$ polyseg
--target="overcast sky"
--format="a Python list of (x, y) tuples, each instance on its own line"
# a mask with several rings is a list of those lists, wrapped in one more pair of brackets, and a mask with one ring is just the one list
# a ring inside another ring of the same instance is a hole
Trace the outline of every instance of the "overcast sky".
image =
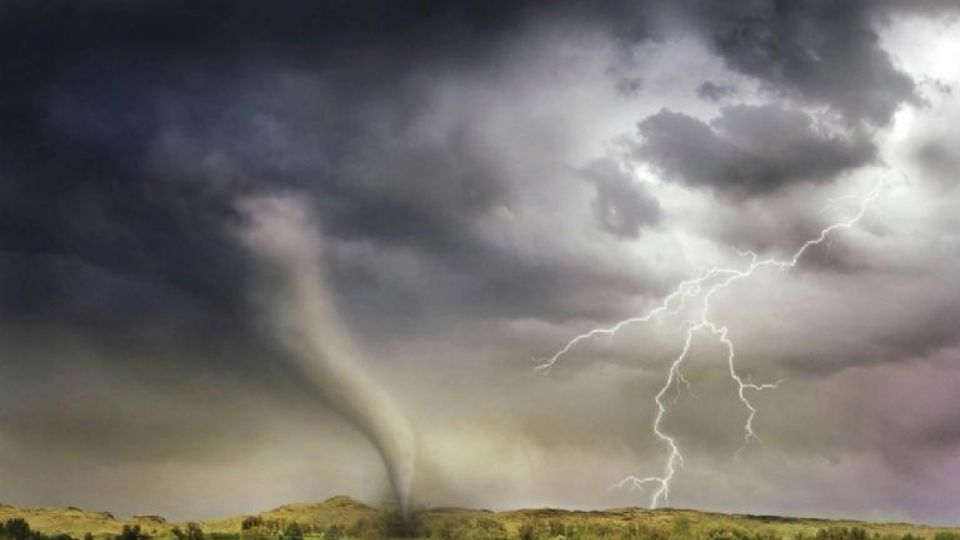
[(795, 270), (763, 269), (714, 296), (710, 318), (728, 327), (742, 377), (756, 383), (782, 381), (777, 389), (751, 393), (757, 440), (740, 452), (746, 415), (717, 338), (698, 332), (682, 371), (690, 386), (671, 386), (662, 428), (674, 436), (686, 459), (671, 485), (669, 505), (741, 512), (960, 523), (960, 8), (950, 0), (507, 2), (454, 2), (54, 1), (11, 0), (0, 9), (0, 501), (23, 505), (67, 505), (190, 519), (245, 512), (343, 494), (376, 501), (389, 497), (388, 475), (368, 439), (331, 409), (319, 406), (265, 320), (257, 262), (236, 238), (245, 221), (237, 202), (251, 197), (297, 199), (321, 233), (312, 249), (367, 373), (398, 403), (418, 439), (413, 500), (428, 505), (603, 507), (649, 504), (650, 492), (607, 489), (626, 475), (660, 475), (669, 451), (652, 431), (656, 396), (683, 341), (687, 311), (578, 344), (549, 371), (532, 370), (579, 333), (650, 311), (675, 285), (713, 266), (747, 267), (742, 251), (787, 258), (823, 228), (856, 215), (861, 197), (880, 186), (860, 221), (805, 253)]

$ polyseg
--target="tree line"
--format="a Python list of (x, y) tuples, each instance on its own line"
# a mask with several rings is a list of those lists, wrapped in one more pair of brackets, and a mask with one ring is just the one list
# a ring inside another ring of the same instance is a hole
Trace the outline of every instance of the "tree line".
[[(721, 540), (960, 540), (960, 535), (952, 532), (940, 532), (928, 538), (910, 534), (900, 535), (872, 533), (861, 527), (828, 527), (819, 529), (815, 534), (778, 535), (773, 529), (752, 531), (726, 526), (704, 527), (694, 530), (689, 521), (682, 517), (675, 519), (670, 528), (635, 523), (595, 522), (586, 519), (570, 520), (532, 518), (522, 521), (516, 530), (510, 530), (499, 521), (490, 517), (454, 517), (427, 522), (420, 513), (405, 518), (397, 512), (383, 512), (377, 516), (359, 518), (348, 524), (301, 524), (295, 521), (266, 520), (257, 515), (244, 518), (239, 533), (204, 533), (199, 524), (191, 522), (165, 531), (155, 539), (141, 529), (140, 525), (124, 525), (119, 535), (83, 535), (82, 540), (304, 540), (379, 540), (402, 538), (440, 540)], [(0, 540), (81, 540), (68, 534), (46, 534), (32, 529), (24, 518), (13, 518), (0, 523)]]

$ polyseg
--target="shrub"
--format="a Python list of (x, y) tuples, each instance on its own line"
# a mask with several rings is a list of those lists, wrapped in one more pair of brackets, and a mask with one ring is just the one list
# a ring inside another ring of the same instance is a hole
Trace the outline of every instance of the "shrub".
[(745, 531), (736, 528), (718, 527), (710, 530), (707, 534), (707, 540), (750, 540), (750, 536)]
[(780, 536), (777, 535), (774, 531), (769, 529), (766, 529), (761, 531), (754, 534), (753, 539), (756, 540), (780, 540)]
[(816, 540), (866, 540), (867, 536), (866, 532), (863, 528), (857, 527), (850, 528), (842, 527), (827, 527), (829, 528), (819, 530), (816, 536)]
[(204, 535), (202, 530), (198, 524), (194, 522), (188, 522), (186, 526), (186, 530), (184, 534), (184, 540), (204, 540)]
[(25, 519), (21, 518), (14, 518), (7, 520), (3, 526), (3, 533), (12, 540), (25, 540), (32, 536), (29, 525)]
[(540, 525), (538, 521), (534, 520), (535, 521), (526, 521), (521, 524), (518, 531), (519, 540), (537, 540), (540, 535)]
[(344, 531), (342, 527), (338, 525), (331, 525), (324, 531), (323, 536), (323, 540), (340, 540), (344, 535)]
[(241, 525), (241, 530), (247, 530), (262, 526), (264, 522), (260, 516), (247, 516), (242, 520)]
[(304, 532), (302, 528), (298, 523), (294, 521), (288, 524), (284, 530), (283, 535), (283, 540), (303, 540), (304, 536)]
[(124, 525), (120, 535), (116, 536), (116, 540), (145, 540), (149, 538), (149, 536), (142, 533), (139, 525)]

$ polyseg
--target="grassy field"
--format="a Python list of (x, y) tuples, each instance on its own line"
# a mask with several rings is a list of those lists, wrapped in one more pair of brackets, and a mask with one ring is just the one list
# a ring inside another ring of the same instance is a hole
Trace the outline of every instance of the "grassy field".
[[(735, 515), (673, 509), (651, 510), (628, 508), (599, 511), (571, 511), (551, 509), (533, 509), (498, 512), (461, 508), (431, 508), (418, 510), (408, 519), (402, 519), (394, 509), (359, 502), (347, 497), (335, 497), (322, 503), (286, 505), (255, 515), (210, 520), (198, 523), (206, 540), (331, 540), (393, 538), (430, 538), (446, 540), (524, 540), (571, 539), (588, 540), (596, 538), (659, 540), (871, 540), (911, 540), (921, 538), (931, 540), (960, 540), (960, 530), (903, 523), (879, 523), (768, 516)], [(24, 518), (32, 530), (50, 536), (62, 534), (81, 539), (88, 533), (97, 539), (115, 539), (127, 525), (127, 540), (144, 540), (148, 537), (163, 540), (183, 538), (188, 524), (168, 522), (160, 516), (135, 516), (129, 519), (118, 519), (108, 512), (47, 508), (21, 508), (0, 504), (0, 522), (15, 518)], [(139, 526), (139, 534), (129, 538), (131, 526)]]

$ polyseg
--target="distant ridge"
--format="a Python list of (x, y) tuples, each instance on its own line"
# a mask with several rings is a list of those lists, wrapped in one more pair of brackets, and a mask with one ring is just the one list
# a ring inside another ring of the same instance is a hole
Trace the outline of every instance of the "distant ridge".
[[(815, 538), (819, 531), (834, 528), (863, 529), (867, 540), (900, 540), (906, 535), (933, 540), (960, 540), (960, 528), (941, 527), (903, 523), (878, 523), (862, 521), (747, 514), (727, 514), (686, 509), (647, 509), (631, 507), (587, 511), (548, 508), (495, 511), (457, 507), (439, 507), (416, 509), (414, 516), (417, 526), (432, 534), (440, 530), (446, 538), (467, 537), (464, 527), (484, 527), (508, 538), (517, 538), (522, 528), (540, 527), (544, 530), (568, 530), (574, 527), (599, 531), (638, 530), (658, 532), (650, 538), (667, 540), (680, 529), (689, 531), (688, 540), (705, 537), (718, 531), (734, 534), (723, 536), (734, 540)], [(346, 496), (337, 496), (318, 503), (290, 503), (256, 514), (242, 515), (198, 522), (204, 533), (219, 540), (240, 537), (245, 521), (260, 528), (263, 538), (278, 538), (286, 527), (295, 522), (311, 537), (322, 540), (324, 532), (333, 528), (339, 531), (354, 532), (396, 519), (396, 507), (363, 502)], [(139, 526), (142, 532), (158, 540), (175, 540), (174, 527), (185, 529), (186, 523), (169, 522), (160, 515), (138, 515), (119, 520), (111, 512), (83, 510), (75, 507), (59, 508), (26, 508), (0, 503), (0, 521), (18, 517), (26, 519), (32, 529), (48, 535), (67, 534), (80, 539), (88, 532), (99, 540), (111, 539), (126, 526)], [(829, 537), (821, 540), (848, 540)]]

